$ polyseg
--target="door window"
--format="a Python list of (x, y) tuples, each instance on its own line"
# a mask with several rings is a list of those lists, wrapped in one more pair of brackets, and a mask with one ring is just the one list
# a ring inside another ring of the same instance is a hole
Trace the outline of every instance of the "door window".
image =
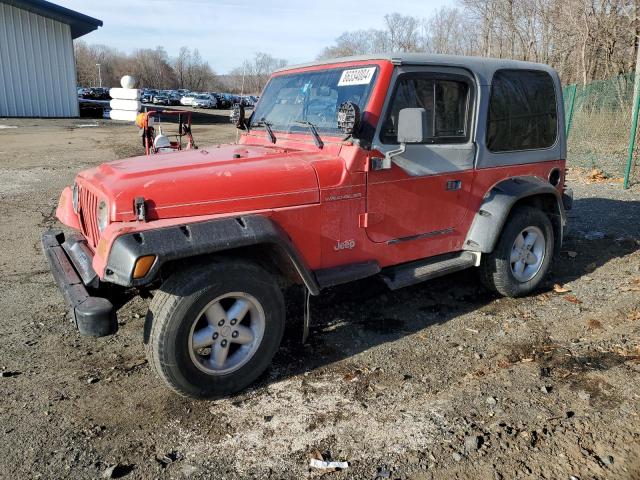
[(388, 144), (397, 144), (397, 126), (400, 109), (409, 108), (425, 108), (427, 121), (426, 143), (432, 144), (445, 143), (466, 143), (469, 138), (469, 83), (463, 80), (456, 80), (448, 78), (439, 78), (432, 75), (412, 75), (408, 74), (399, 78), (386, 116), (380, 136), (383, 143)]

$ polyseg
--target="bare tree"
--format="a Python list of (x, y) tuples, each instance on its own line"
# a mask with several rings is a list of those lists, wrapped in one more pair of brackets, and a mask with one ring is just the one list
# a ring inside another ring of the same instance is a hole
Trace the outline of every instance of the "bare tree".
[(243, 92), (244, 93), (259, 94), (266, 84), (273, 71), (286, 66), (287, 60), (276, 58), (269, 54), (262, 52), (257, 52), (252, 60), (245, 60), (242, 65), (233, 69), (229, 76), (232, 90), (237, 93)]
[(114, 49), (104, 45), (89, 45), (82, 41), (75, 41), (74, 48), (76, 62), (77, 84), (83, 86), (99, 86), (99, 77), (97, 64), (100, 64), (100, 73), (103, 85), (109, 87), (119, 85), (119, 72), (125, 56)]
[(185, 88), (186, 78), (186, 73), (189, 66), (190, 61), (191, 53), (188, 47), (182, 45), (177, 56), (172, 63), (174, 69), (179, 88)]
[(414, 52), (419, 51), (420, 41), (419, 35), (420, 21), (418, 18), (396, 13), (388, 14), (384, 17), (388, 38), (390, 50), (404, 52)]
[(135, 51), (130, 58), (128, 64), (130, 74), (137, 78), (139, 85), (152, 88), (173, 88), (177, 86), (178, 82), (174, 71), (170, 64), (167, 54), (163, 47), (157, 47), (154, 49), (140, 49)]
[(423, 50), (431, 53), (465, 55), (469, 55), (475, 53), (474, 39), (469, 33), (469, 21), (458, 8), (443, 7), (423, 23), (423, 32), (422, 36)]
[(388, 51), (398, 51), (411, 52), (420, 51), (423, 47), (423, 42), (420, 34), (421, 22), (418, 18), (395, 13), (384, 16), (386, 29), (382, 30), (373, 29), (345, 32), (335, 40), (335, 45), (325, 48), (317, 58), (323, 59), (344, 56), (377, 53)]
[(345, 56), (358, 55), (385, 51), (390, 49), (389, 41), (385, 31), (372, 29), (366, 30), (358, 30), (344, 33), (336, 39), (335, 45), (324, 49), (318, 58), (333, 58)]
[(337, 38), (335, 44), (321, 51), (320, 58), (386, 51), (419, 51), (501, 57), (547, 63), (557, 68), (565, 82), (587, 83), (595, 79), (607, 78), (633, 70), (636, 63), (640, 33), (640, 0), (461, 0), (458, 8), (441, 8), (426, 20), (395, 14), (385, 15), (385, 30), (361, 30), (344, 33)]
[(200, 91), (218, 89), (220, 83), (216, 75), (207, 62), (202, 59), (198, 49), (194, 49), (193, 53), (187, 46), (182, 46), (177, 57), (173, 59), (172, 64), (179, 88), (184, 88), (193, 91)]

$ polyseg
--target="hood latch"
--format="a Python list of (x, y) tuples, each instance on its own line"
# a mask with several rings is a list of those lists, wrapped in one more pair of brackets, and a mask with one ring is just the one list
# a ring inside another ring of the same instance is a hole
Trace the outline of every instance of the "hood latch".
[(144, 197), (136, 197), (134, 201), (134, 213), (138, 221), (142, 221), (146, 222), (146, 208), (145, 201)]

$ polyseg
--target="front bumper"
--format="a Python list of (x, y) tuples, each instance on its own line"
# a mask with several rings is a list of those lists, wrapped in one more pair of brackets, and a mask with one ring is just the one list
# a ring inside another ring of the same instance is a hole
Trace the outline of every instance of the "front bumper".
[(116, 311), (112, 303), (108, 299), (92, 295), (84, 284), (95, 283), (97, 279), (92, 278), (90, 264), (86, 251), (79, 248), (80, 243), (77, 237), (72, 236), (66, 241), (64, 232), (57, 230), (51, 230), (44, 233), (42, 237), (43, 249), (51, 268), (53, 276), (70, 310), (72, 320), (81, 335), (98, 337), (110, 335), (116, 332), (118, 327), (117, 322)]

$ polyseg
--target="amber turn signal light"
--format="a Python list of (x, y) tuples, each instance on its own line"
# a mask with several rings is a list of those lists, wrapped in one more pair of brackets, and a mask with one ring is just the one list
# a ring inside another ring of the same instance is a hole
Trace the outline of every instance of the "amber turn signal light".
[(134, 279), (140, 279), (144, 277), (149, 271), (153, 265), (155, 261), (156, 257), (155, 255), (148, 255), (146, 256), (142, 256), (137, 259), (134, 267), (133, 276)]

